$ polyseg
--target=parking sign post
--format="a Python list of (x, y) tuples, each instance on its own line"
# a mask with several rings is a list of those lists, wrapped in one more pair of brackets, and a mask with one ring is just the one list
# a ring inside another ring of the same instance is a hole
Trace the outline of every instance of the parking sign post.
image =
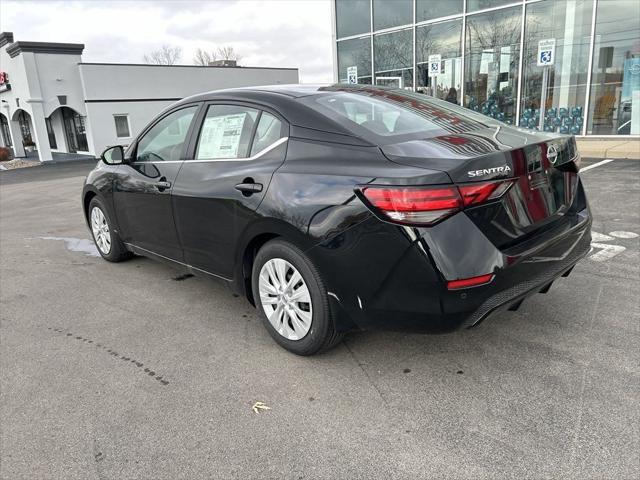
[(556, 41), (554, 37), (550, 39), (543, 39), (538, 42), (537, 66), (543, 67), (542, 78), (542, 84), (540, 104), (540, 114), (539, 129), (544, 131), (544, 121), (546, 113), (546, 105), (549, 76), (549, 69), (553, 66), (555, 59), (555, 49)]
[(350, 84), (356, 84), (358, 83), (358, 79), (357, 66), (352, 66), (347, 68), (347, 83)]
[(428, 55), (428, 76), (430, 80), (429, 82), (430, 84), (431, 95), (435, 97), (436, 95), (436, 86), (434, 85), (437, 81), (437, 77), (441, 72), (441, 55), (439, 54)]

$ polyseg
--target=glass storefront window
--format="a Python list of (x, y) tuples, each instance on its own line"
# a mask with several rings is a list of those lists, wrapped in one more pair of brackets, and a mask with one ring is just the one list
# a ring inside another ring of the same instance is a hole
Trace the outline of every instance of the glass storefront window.
[(597, 6), (595, 37), (587, 134), (602, 135), (617, 135), (640, 134), (640, 35), (639, 31), (640, 3), (636, 0), (599, 0)]
[[(462, 19), (454, 20), (417, 27), (416, 32), (416, 55), (417, 67), (416, 90), (453, 103), (461, 103), (460, 92), (462, 80), (462, 59), (461, 55), (462, 35)], [(428, 63), (429, 55), (437, 55), (441, 55), (441, 66), (440, 75), (428, 77)]]
[(413, 88), (413, 33), (411, 28), (390, 33), (374, 35), (374, 59), (376, 84), (384, 86), (392, 86), (400, 88)]
[(469, 16), (466, 21), (465, 70), (465, 93), (464, 106), (508, 123), (515, 123), (519, 60), (519, 49), (521, 25), (521, 6)]
[(373, 20), (374, 30), (378, 30), (388, 28), (400, 26), (413, 23), (413, 0), (373, 0)]
[(504, 5), (516, 3), (520, 3), (520, 0), (467, 0), (467, 12), (472, 12), (489, 8), (498, 7)]
[(464, 0), (416, 0), (416, 22), (426, 21), (452, 15), (463, 13), (463, 4)]
[[(529, 4), (526, 8), (522, 95), (519, 125), (528, 128), (539, 127), (542, 103), (544, 97), (544, 119), (543, 129), (548, 132), (558, 132), (566, 134), (581, 134), (584, 123), (584, 106), (585, 102), (589, 51), (591, 34), (592, 0), (568, 0), (564, 3), (553, 0), (545, 0), (539, 3)], [(537, 67), (538, 41), (547, 39), (556, 39), (554, 66)], [(547, 67), (547, 90), (543, 93), (543, 71)]]
[(336, 0), (336, 32), (338, 38), (346, 37), (370, 32), (370, 0)]
[(369, 36), (365, 37), (337, 42), (338, 72), (338, 79), (340, 83), (347, 83), (347, 71), (349, 67), (357, 66), (357, 83), (362, 84), (371, 84), (371, 38)]

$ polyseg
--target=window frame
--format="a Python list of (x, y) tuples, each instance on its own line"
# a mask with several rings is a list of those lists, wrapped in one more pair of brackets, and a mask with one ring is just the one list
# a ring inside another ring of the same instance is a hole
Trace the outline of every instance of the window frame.
[[(113, 114), (115, 130), (117, 139), (128, 139), (132, 138), (132, 134), (131, 133), (132, 131), (131, 126), (130, 117), (128, 113), (115, 113)], [(119, 136), (118, 134), (118, 130), (116, 121), (116, 117), (125, 117), (126, 119), (127, 127), (127, 131), (128, 135), (124, 136)]]
[[(180, 163), (184, 161), (188, 146), (191, 144), (194, 128), (202, 110), (203, 102), (196, 102), (177, 106), (158, 115), (154, 121), (147, 125), (135, 139), (128, 150), (125, 154), (125, 159), (126, 163), (135, 164), (160, 163)], [(153, 128), (160, 122), (170, 115), (184, 109), (192, 108), (196, 106), (194, 115), (186, 135), (183, 144), (179, 160), (172, 160), (152, 162), (137, 162), (137, 156), (139, 143), (149, 131)]]
[[(188, 148), (185, 154), (185, 162), (199, 163), (212, 162), (227, 162), (252, 161), (257, 159), (272, 149), (287, 141), (289, 137), (289, 122), (278, 112), (267, 106), (257, 103), (234, 100), (212, 100), (204, 102), (192, 126), (191, 136)], [(249, 143), (248, 154), (250, 154), (255, 138), (256, 131), (263, 112), (267, 112), (281, 121), (281, 126), (280, 139), (270, 145), (261, 151), (252, 156), (235, 158), (196, 159), (195, 156), (200, 135), (209, 108), (216, 105), (220, 105), (242, 107), (254, 109), (258, 111), (258, 115), (256, 118)]]

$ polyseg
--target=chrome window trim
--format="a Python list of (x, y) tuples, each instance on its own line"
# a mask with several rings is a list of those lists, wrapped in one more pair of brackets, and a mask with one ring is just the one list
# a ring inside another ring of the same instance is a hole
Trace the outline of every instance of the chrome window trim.
[(222, 162), (226, 162), (233, 161), (237, 162), (242, 161), (251, 161), (256, 160), (270, 151), (288, 141), (289, 137), (282, 137), (267, 147), (250, 157), (240, 158), (225, 158), (203, 159), (191, 159), (181, 160), (161, 161), (139, 162), (131, 162), (130, 164), (140, 165), (141, 164), (167, 164), (188, 162), (189, 163), (199, 163)]

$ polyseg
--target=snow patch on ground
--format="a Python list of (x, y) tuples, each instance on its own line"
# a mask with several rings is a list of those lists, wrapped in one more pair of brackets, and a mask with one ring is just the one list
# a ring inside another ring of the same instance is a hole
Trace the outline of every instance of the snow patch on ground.
[(92, 240), (75, 238), (69, 237), (57, 237), (48, 236), (44, 237), (39, 237), (40, 239), (47, 240), (64, 241), (66, 249), (70, 251), (83, 253), (87, 255), (87, 256), (100, 257), (100, 253)]

